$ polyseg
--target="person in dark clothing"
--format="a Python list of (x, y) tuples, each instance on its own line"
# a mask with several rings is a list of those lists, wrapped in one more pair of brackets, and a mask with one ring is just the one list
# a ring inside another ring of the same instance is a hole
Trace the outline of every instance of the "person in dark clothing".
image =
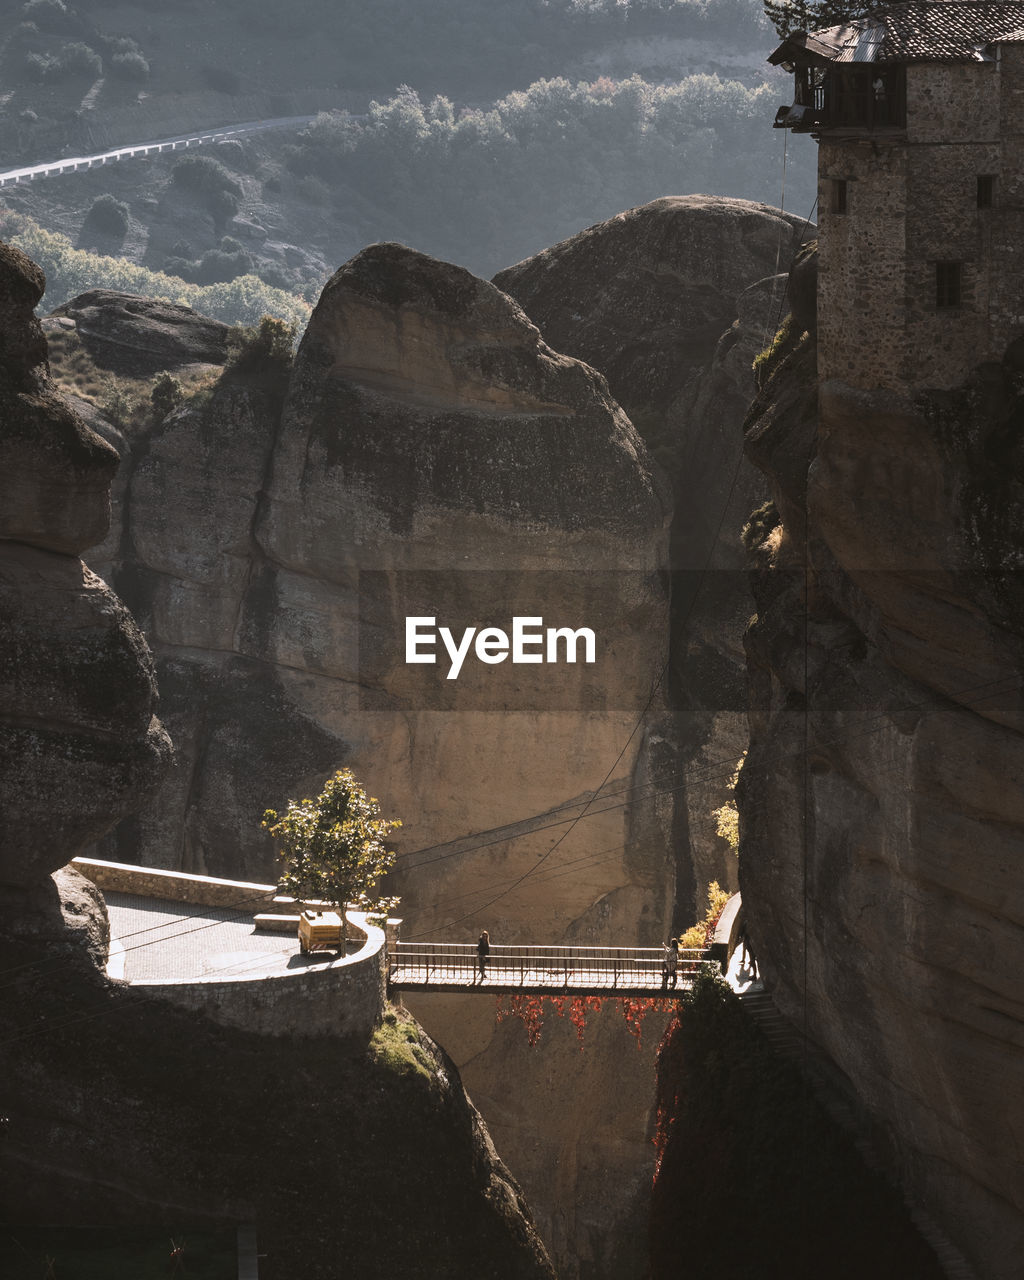
[(745, 921), (740, 929), (739, 942), (742, 948), (741, 957), (741, 968), (746, 969), (750, 972), (752, 980), (756, 980), (758, 976), (756, 959)]
[(477, 945), (479, 977), (482, 982), (486, 977), (486, 964), (490, 949), (489, 937), (488, 932), (485, 930), (481, 932)]
[(662, 968), (662, 989), (666, 988), (670, 985), (674, 988), (677, 983), (677, 975), (679, 956), (678, 945), (678, 938), (672, 937), (665, 949)]

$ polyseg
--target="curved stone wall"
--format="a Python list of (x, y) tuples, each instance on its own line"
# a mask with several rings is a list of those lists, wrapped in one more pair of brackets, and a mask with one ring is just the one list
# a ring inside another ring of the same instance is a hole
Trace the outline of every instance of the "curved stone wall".
[[(381, 1018), (386, 1001), (387, 956), (384, 930), (369, 924), (365, 912), (347, 912), (349, 926), (365, 939), (360, 951), (321, 968), (281, 974), (258, 973), (227, 978), (188, 976), (172, 981), (162, 978), (133, 980), (129, 984), (149, 997), (181, 1005), (225, 1025), (269, 1035), (366, 1037)], [(73, 862), (76, 868), (102, 890), (201, 906), (233, 908), (244, 900), (256, 909), (273, 904), (276, 887), (193, 875), (81, 857)]]
[(326, 968), (283, 975), (256, 975), (249, 977), (184, 979), (176, 982), (158, 979), (132, 981), (131, 986), (149, 996), (178, 1004), (222, 1024), (267, 1035), (367, 1037), (381, 1017), (386, 999), (386, 955), (384, 931), (368, 923), (364, 913), (348, 912), (349, 924), (364, 934), (366, 940), (359, 952)]

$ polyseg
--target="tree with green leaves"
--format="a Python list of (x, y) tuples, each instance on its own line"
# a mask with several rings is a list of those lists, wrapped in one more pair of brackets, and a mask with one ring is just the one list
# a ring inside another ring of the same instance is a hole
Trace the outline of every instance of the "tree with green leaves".
[(296, 898), (326, 901), (336, 908), (341, 918), (343, 945), (347, 936), (345, 911), (350, 902), (371, 907), (369, 896), (396, 858), (385, 842), (391, 832), (402, 825), (399, 819), (381, 819), (379, 802), (365, 792), (349, 769), (340, 769), (326, 781), (317, 799), (289, 800), (284, 814), (269, 809), (264, 813), (261, 825), (280, 843), (279, 855), (285, 867), (280, 882), (282, 889)]
[(852, 3), (847, 0), (763, 0), (765, 14), (775, 27), (780, 37), (784, 39), (795, 31), (809, 32), (835, 26), (866, 15), (873, 6), (865, 3)]

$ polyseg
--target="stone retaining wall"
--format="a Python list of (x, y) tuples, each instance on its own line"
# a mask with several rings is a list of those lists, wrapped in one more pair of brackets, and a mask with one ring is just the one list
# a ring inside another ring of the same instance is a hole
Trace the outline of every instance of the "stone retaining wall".
[(75, 858), (72, 865), (102, 890), (197, 905), (257, 911), (273, 903), (279, 889), (273, 885), (235, 881), (88, 858)]
[[(312, 970), (304, 965), (292, 973), (235, 978), (142, 979), (129, 984), (152, 998), (169, 1001), (229, 1026), (266, 1035), (335, 1036), (365, 1040), (380, 1020), (386, 1003), (387, 960), (384, 930), (369, 924), (365, 912), (347, 912), (350, 927), (365, 940), (360, 950), (352, 956)], [(102, 890), (196, 905), (256, 911), (272, 902), (278, 889), (274, 886), (217, 879), (80, 857), (72, 864)]]
[(139, 980), (130, 984), (146, 995), (180, 1005), (220, 1023), (265, 1035), (336, 1036), (366, 1039), (381, 1018), (386, 1001), (386, 956), (383, 930), (367, 924), (364, 913), (349, 912), (348, 922), (367, 937), (362, 949), (344, 962), (313, 970), (304, 967), (289, 975), (241, 977), (229, 979), (201, 978), (172, 983), (164, 979)]

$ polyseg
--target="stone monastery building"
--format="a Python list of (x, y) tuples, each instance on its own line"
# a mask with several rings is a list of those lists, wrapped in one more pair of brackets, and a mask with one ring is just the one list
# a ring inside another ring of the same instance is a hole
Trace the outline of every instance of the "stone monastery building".
[(907, 390), (957, 387), (980, 362), (1001, 360), (1010, 341), (1024, 334), (1024, 1), (912, 0), (824, 30), (792, 33), (769, 59), (795, 74), (795, 100), (777, 113), (776, 126), (814, 134), (819, 143), (819, 375), (859, 387)]

